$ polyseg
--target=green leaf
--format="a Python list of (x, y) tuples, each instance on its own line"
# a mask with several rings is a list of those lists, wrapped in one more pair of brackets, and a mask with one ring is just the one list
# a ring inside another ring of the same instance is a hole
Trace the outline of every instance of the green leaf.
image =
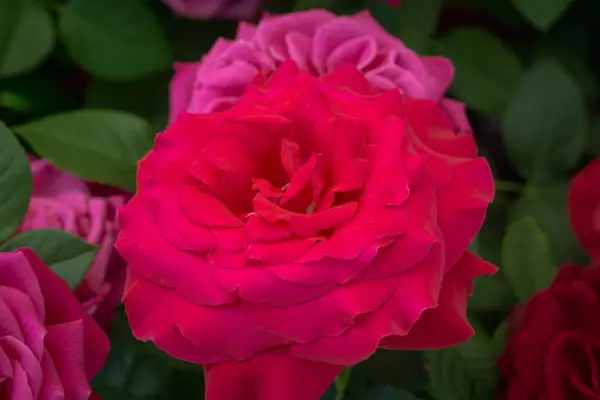
[(23, 125), (15, 126), (14, 131), (26, 140), (41, 157), (51, 160), (58, 168), (66, 170), (87, 181), (95, 181), (124, 188), (132, 192), (135, 190), (136, 168), (137, 163), (152, 147), (153, 135), (149, 126), (144, 120), (134, 115), (116, 111), (96, 110), (87, 109), (52, 115)]
[(9, 40), (4, 56), (0, 65), (0, 76), (12, 76), (24, 73), (34, 69), (40, 65), (51, 53), (55, 44), (55, 33), (54, 24), (51, 15), (43, 8), (33, 1), (23, 0), (22, 10), (19, 14), (18, 19)]
[(493, 334), (492, 339), (495, 349), (497, 355), (500, 356), (504, 351), (506, 346), (508, 323), (509, 323), (508, 318), (502, 321), (497, 327)]
[(515, 296), (502, 271), (498, 271), (495, 275), (486, 275), (478, 277), (475, 281), (473, 294), (468, 300), (468, 305), (470, 309), (481, 311), (509, 310), (517, 301)]
[(511, 0), (512, 4), (535, 26), (540, 30), (544, 32), (548, 31), (551, 26), (556, 22), (571, 4), (572, 0)]
[(511, 220), (517, 220), (528, 216), (532, 218), (536, 224), (546, 235), (558, 263), (568, 262), (585, 264), (589, 261), (573, 232), (567, 214), (567, 195), (568, 189), (567, 184), (556, 184), (551, 186), (538, 188), (530, 186), (526, 189), (522, 197), (513, 204), (510, 214)]
[(343, 400), (345, 392), (351, 377), (352, 371), (352, 367), (345, 367), (342, 371), (336, 378), (334, 382), (336, 394), (336, 400)]
[(508, 155), (513, 165), (521, 175), (534, 183), (550, 183), (566, 174), (578, 161), (582, 153), (588, 126), (583, 95), (579, 87), (563, 67), (551, 60), (542, 60), (533, 65), (523, 78), (503, 116), (502, 121), (504, 140)]
[(12, 251), (17, 249), (26, 247), (32, 250), (58, 275), (67, 282), (72, 289), (77, 288), (83, 279), (100, 247), (90, 244), (78, 237), (70, 234), (63, 231), (51, 229), (40, 229), (21, 233), (4, 244), (0, 249), (0, 251)]
[(95, 392), (105, 399), (118, 400), (147, 400), (170, 399), (198, 399), (203, 398), (203, 377), (201, 369), (192, 370), (191, 368), (181, 369), (174, 368), (167, 356), (151, 350), (152, 344), (137, 341), (133, 335), (124, 315), (119, 315), (114, 321), (110, 333), (111, 350), (107, 361), (100, 372), (91, 383)]
[[(478, 255), (493, 264), (497, 265), (501, 265), (501, 243), (505, 233), (510, 208), (514, 201), (514, 197), (512, 193), (504, 193), (497, 190), (494, 202), (488, 208), (484, 223), (477, 237), (479, 249), (478, 250)], [(479, 279), (476, 279), (476, 286)]]
[(469, 400), (492, 399), (497, 379), (496, 366), (496, 352), (493, 341), (480, 329), (476, 329), (477, 333), (468, 341), (446, 349), (426, 352), (426, 356), (431, 371), (432, 387), (432, 393), (437, 400)]
[(419, 400), (419, 398), (412, 394), (402, 389), (396, 388), (392, 386), (379, 384), (378, 385), (371, 387), (365, 394), (362, 400)]
[(29, 164), (26, 153), (17, 140), (1, 120), (0, 123), (0, 244), (11, 236), (19, 227), (23, 218), (27, 211), (32, 190), (32, 177)]
[(428, 383), (428, 378), (423, 353), (419, 351), (401, 351), (379, 350), (368, 359), (354, 367), (352, 375), (352, 381), (357, 380), (362, 380), (370, 382), (378, 382), (416, 392), (424, 390)]
[(408, 47), (421, 54), (426, 53), (430, 44), (430, 39), (435, 32), (437, 27), (439, 14), (441, 10), (442, 0), (402, 0), (399, 7), (393, 7), (387, 4), (385, 0), (378, 0), (376, 1), (369, 1), (366, 5), (373, 16), (384, 28), (397, 37)]
[(60, 29), (69, 53), (85, 70), (99, 77), (111, 80), (125, 80), (139, 78), (160, 70), (169, 68), (171, 57), (168, 46), (158, 21), (142, 0), (104, 0), (100, 1), (78, 0), (70, 0), (60, 14)]
[(475, 28), (459, 28), (440, 40), (435, 47), (439, 54), (447, 57), (454, 63), (456, 74), (452, 88), (453, 93), (470, 107), (485, 114), (494, 115), (501, 114), (509, 100), (522, 74), (522, 67), (517, 56), (510, 47), (488, 31), (483, 29)]
[(14, 34), (14, 31), (23, 10), (23, 4), (22, 0), (3, 0), (0, 4), (0, 67), (3, 63), (3, 61), (6, 56), (6, 51)]
[[(442, 7), (442, 0), (402, 0), (397, 12), (398, 20), (396, 23), (397, 28), (394, 33), (403, 41), (406, 46), (420, 53), (426, 51), (430, 40), (437, 28), (439, 15)], [(381, 3), (385, 0), (379, 0)]]
[(550, 245), (546, 236), (531, 217), (526, 217), (510, 223), (503, 241), (502, 264), (502, 269), (519, 300), (526, 301), (534, 294), (548, 286), (556, 274), (558, 267), (552, 256)]
[(113, 109), (132, 113), (144, 118), (150, 122), (154, 132), (159, 132), (165, 129), (168, 118), (169, 104), (169, 82), (172, 76), (172, 72), (167, 74), (154, 75), (137, 81), (116, 83), (95, 79), (89, 87), (86, 98), (86, 105), (90, 108), (96, 108)]

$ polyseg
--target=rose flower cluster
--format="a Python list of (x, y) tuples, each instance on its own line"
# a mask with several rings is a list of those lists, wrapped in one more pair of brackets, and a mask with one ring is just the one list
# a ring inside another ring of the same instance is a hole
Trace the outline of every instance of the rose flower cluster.
[(230, 109), (212, 114), (184, 113), (175, 118), (167, 130), (157, 135), (153, 150), (139, 163), (137, 194), (119, 213), (120, 234), (116, 246), (129, 264), (124, 300), (132, 331), (139, 340), (150, 340), (173, 357), (204, 365), (208, 399), (318, 399), (342, 368), (365, 360), (377, 349), (436, 349), (467, 340), (473, 332), (464, 314), (475, 276), (494, 273), (495, 268), (466, 250), (480, 228), (495, 191), (488, 162), (479, 157), (471, 134), (457, 134), (454, 121), (436, 100), (413, 98), (396, 89), (384, 90), (372, 84), (353, 64), (342, 64), (316, 78), (306, 64), (284, 60), (274, 74), (259, 74)]
[[(488, 163), (479, 156), (463, 104), (444, 96), (455, 74), (451, 61), (441, 57), (421, 57), (382, 29), (367, 12), (341, 18), (321, 9), (278, 16), (266, 16), (256, 25), (241, 22), (235, 40), (219, 40), (205, 57), (197, 63), (178, 63), (171, 85), (170, 121), (166, 131), (157, 134), (153, 148), (139, 163), (135, 196), (83, 181), (43, 159), (29, 158), (34, 189), (17, 236), (41, 229), (62, 230), (100, 248), (81, 283), (71, 288), (29, 249), (0, 253), (0, 338), (0, 398), (20, 399), (94, 399), (90, 382), (106, 360), (110, 346), (106, 334), (121, 298), (133, 333), (140, 341), (150, 341), (173, 358), (204, 365), (207, 400), (318, 400), (344, 367), (362, 362), (379, 349), (407, 350), (439, 349), (467, 341), (474, 333), (466, 317), (466, 304), (476, 277), (496, 272), (495, 267), (468, 251), (494, 197), (494, 183)], [(238, 18), (257, 8), (257, 1), (232, 1), (232, 10), (215, 1), (198, 8), (192, 1), (166, 1), (177, 14), (201, 18), (216, 16)]]

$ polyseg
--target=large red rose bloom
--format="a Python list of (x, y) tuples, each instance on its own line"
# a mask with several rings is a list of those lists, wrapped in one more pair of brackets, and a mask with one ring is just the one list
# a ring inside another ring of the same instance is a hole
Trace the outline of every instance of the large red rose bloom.
[(456, 135), (447, 114), (433, 101), (404, 98), (397, 89), (386, 92), (375, 89), (354, 68), (342, 68), (321, 79), (299, 73), (293, 62), (285, 62), (271, 79), (258, 78), (233, 108), (222, 113), (203, 115), (184, 114), (157, 138), (153, 150), (140, 162), (137, 194), (119, 213), (121, 232), (116, 246), (129, 263), (124, 302), (133, 333), (141, 340), (150, 340), (172, 356), (206, 366), (207, 400), (256, 399), (317, 400), (341, 369), (367, 359), (377, 348), (408, 349), (440, 348), (458, 343), (473, 335), (464, 314), (474, 277), (495, 272), (495, 268), (465, 251), (481, 225), (494, 191), (489, 165), (478, 155), (471, 135)]

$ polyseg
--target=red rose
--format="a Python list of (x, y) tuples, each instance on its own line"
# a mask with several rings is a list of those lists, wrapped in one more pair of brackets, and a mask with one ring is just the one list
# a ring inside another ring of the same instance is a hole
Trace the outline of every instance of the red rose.
[(525, 307), (521, 316), (511, 320), (510, 328), (513, 332), (509, 336), (506, 351), (498, 362), (503, 381), (503, 386), (499, 397), (510, 400), (579, 400), (600, 398), (600, 384), (598, 372), (600, 357), (600, 321), (597, 317), (600, 313), (600, 270), (596, 268), (588, 268), (573, 266), (564, 266), (560, 271), (550, 288), (533, 296)]
[(56, 275), (29, 250), (20, 250), (13, 252), (0, 254), (0, 398), (19, 400), (55, 399), (76, 400), (89, 399), (91, 392), (89, 382), (105, 362), (109, 349), (108, 339), (101, 329), (82, 308), (66, 283)]
[(569, 197), (569, 211), (571, 223), (576, 234), (579, 240), (595, 263), (600, 263), (600, 158), (589, 164), (586, 168), (573, 178), (570, 186)]
[(155, 147), (139, 164), (138, 190), (131, 202), (119, 211), (121, 231), (116, 246), (129, 263), (124, 302), (133, 333), (141, 340), (151, 340), (170, 355), (205, 366), (208, 400), (279, 399), (317, 400), (343, 367), (366, 359), (379, 347), (398, 349), (439, 348), (467, 340), (473, 332), (465, 317), (466, 300), (476, 276), (496, 271), (494, 267), (465, 251), (483, 220), (493, 196), (493, 182), (488, 164), (477, 156), (472, 135), (456, 135), (448, 117), (435, 101), (404, 98), (397, 89), (385, 93), (373, 88), (355, 68), (343, 68), (321, 79), (299, 73), (293, 62), (285, 62), (271, 79), (258, 78), (233, 108), (222, 113), (203, 115), (184, 114), (156, 139)]

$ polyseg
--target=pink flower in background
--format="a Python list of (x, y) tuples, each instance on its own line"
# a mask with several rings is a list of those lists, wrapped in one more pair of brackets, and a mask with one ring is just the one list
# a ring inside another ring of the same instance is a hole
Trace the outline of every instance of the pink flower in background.
[(78, 236), (92, 244), (102, 246), (84, 280), (76, 291), (76, 295), (86, 310), (103, 325), (109, 323), (113, 316), (114, 308), (120, 301), (124, 284), (125, 268), (124, 262), (113, 247), (118, 231), (116, 224), (116, 209), (125, 202), (125, 196), (119, 193), (106, 196), (97, 196), (87, 184), (66, 172), (58, 170), (45, 160), (31, 160), (31, 166), (34, 182), (33, 194), (28, 211), (21, 227), (21, 232), (44, 228), (59, 229)]
[(207, 55), (199, 62), (175, 64), (176, 73), (171, 83), (171, 121), (182, 112), (207, 113), (227, 109), (235, 102), (258, 73), (273, 72), (281, 62), (290, 58), (303, 70), (317, 76), (325, 75), (343, 64), (353, 64), (369, 82), (378, 88), (386, 90), (397, 88), (410, 97), (434, 100), (449, 114), (457, 131), (471, 131), (463, 103), (443, 97), (454, 77), (454, 68), (450, 61), (442, 57), (421, 57), (407, 47), (399, 40), (388, 33), (366, 12), (350, 16), (339, 17), (323, 10), (310, 10), (277, 16), (266, 15), (257, 26), (247, 23), (240, 23), (235, 40), (219, 39)]
[(0, 398), (18, 400), (38, 399), (43, 400), (57, 399), (76, 400), (89, 398), (91, 394), (89, 382), (105, 363), (109, 350), (109, 342), (104, 332), (82, 309), (67, 284), (42, 263), (34, 253), (27, 249), (0, 254)]
[(236, 20), (251, 19), (256, 13), (260, 4), (260, 0), (163, 0), (171, 9), (174, 13), (184, 18), (195, 19), (201, 19), (222, 18)]

